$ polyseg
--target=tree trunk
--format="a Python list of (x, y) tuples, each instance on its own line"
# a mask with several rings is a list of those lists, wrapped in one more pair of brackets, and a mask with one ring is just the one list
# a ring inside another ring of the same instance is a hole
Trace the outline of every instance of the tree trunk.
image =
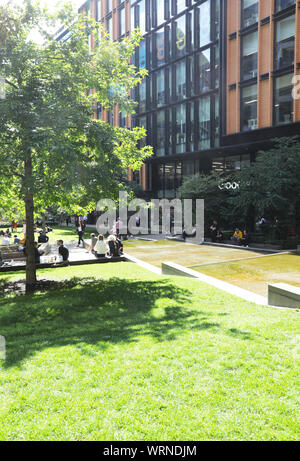
[(26, 187), (25, 198), (26, 220), (26, 293), (34, 291), (37, 279), (36, 278), (36, 268), (35, 255), (34, 240), (35, 242), (34, 233), (34, 206), (32, 188), (32, 159), (30, 153), (25, 160), (25, 175)]

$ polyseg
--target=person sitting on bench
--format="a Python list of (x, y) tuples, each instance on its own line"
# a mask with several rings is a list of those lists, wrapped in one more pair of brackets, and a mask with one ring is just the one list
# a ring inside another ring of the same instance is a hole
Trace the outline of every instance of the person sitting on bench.
[(224, 239), (224, 235), (222, 231), (220, 230), (218, 230), (217, 233), (216, 238), (218, 243), (222, 243)]
[(97, 257), (105, 257), (108, 251), (108, 246), (106, 243), (102, 234), (100, 234), (94, 248), (95, 253)]
[(241, 244), (246, 247), (248, 247), (250, 239), (249, 233), (248, 233), (246, 229), (243, 232), (241, 240)]
[(241, 230), (238, 228), (236, 228), (234, 233), (232, 237), (231, 236), (231, 240), (239, 245), (241, 244), (242, 234)]
[(89, 247), (88, 251), (93, 253), (95, 252), (94, 249), (95, 251), (95, 246), (98, 240), (95, 234), (96, 233), (91, 233), (91, 245)]
[(121, 240), (119, 239), (117, 234), (115, 234), (116, 242), (116, 244), (118, 251), (119, 256), (121, 254), (123, 254), (123, 245)]
[(47, 243), (49, 241), (49, 237), (46, 235), (44, 231), (40, 231), (39, 234), (40, 234), (38, 238), (38, 243), (43, 244), (43, 243)]
[(118, 257), (119, 255), (119, 253), (118, 248), (116, 243), (116, 239), (114, 235), (110, 235), (107, 240), (107, 241), (109, 248), (109, 255), (112, 257)]
[(69, 257), (69, 251), (64, 245), (64, 244), (63, 240), (58, 240), (57, 242), (58, 248), (59, 246), (58, 251), (59, 255), (63, 257), (62, 258), (64, 262), (68, 261)]

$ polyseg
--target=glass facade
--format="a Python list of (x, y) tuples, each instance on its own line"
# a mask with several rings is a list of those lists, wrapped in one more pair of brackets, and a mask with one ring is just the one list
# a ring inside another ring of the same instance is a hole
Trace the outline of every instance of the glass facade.
[(257, 129), (258, 125), (257, 124), (257, 84), (255, 84), (241, 89), (241, 131), (247, 131)]
[[(139, 68), (147, 67), (149, 75), (139, 86), (138, 94), (139, 101), (136, 124), (143, 120), (147, 131), (150, 123), (153, 127), (153, 139), (155, 156), (163, 158), (174, 155), (184, 155), (190, 152), (196, 153), (219, 145), (220, 121), (219, 109), (220, 55), (219, 49), (220, 21), (219, 0), (207, 0), (195, 2), (183, 0), (159, 2), (162, 8), (157, 9), (158, 1), (149, 2), (150, 9), (147, 1), (139, 0), (131, 4), (131, 17), (135, 27), (145, 30), (144, 39), (135, 58), (135, 63)], [(145, 10), (150, 19), (145, 21), (141, 11)]]
[(289, 123), (293, 122), (294, 108), (294, 102), (292, 96), (292, 92), (293, 88), (292, 79), (294, 74), (288, 74), (281, 77), (277, 77), (274, 82), (274, 109), (275, 107), (274, 116), (274, 122), (276, 125)]
[(294, 64), (294, 58), (295, 36), (295, 15), (293, 15), (276, 22), (276, 42), (275, 65), (276, 69), (287, 67)]
[[(273, 126), (284, 125), (294, 122), (294, 102), (292, 96), (292, 81), (295, 71), (295, 0), (274, 0), (275, 13), (271, 16), (274, 59), (263, 75), (258, 75), (258, 55), (260, 30), (268, 22), (259, 23), (259, 0), (240, 0), (241, 10), (241, 26), (235, 32), (240, 35), (240, 47), (238, 51), (240, 60), (240, 77), (231, 82), (226, 82), (226, 63), (220, 59), (226, 60), (225, 37), (220, 41), (222, 30), (221, 15), (230, 2), (219, 0), (132, 0), (128, 3), (123, 0), (95, 0), (94, 9), (98, 21), (103, 23), (111, 38), (119, 39), (135, 28), (139, 28), (143, 37), (132, 59), (132, 64), (139, 68), (148, 70), (148, 75), (132, 93), (132, 97), (138, 102), (136, 112), (131, 118), (132, 126), (145, 126), (148, 135), (142, 144), (152, 144), (154, 149), (154, 156), (148, 165), (147, 178), (149, 187), (160, 197), (174, 197), (184, 177), (202, 171), (216, 170), (227, 171), (238, 169), (250, 162), (250, 155), (220, 154), (226, 143), (222, 135), (226, 134), (226, 100), (221, 92), (233, 89), (240, 95), (240, 135), (247, 145), (256, 133), (249, 133), (259, 128), (258, 121), (262, 125), (266, 122), (258, 111), (258, 90), (261, 80), (271, 79), (273, 88), (273, 102), (269, 92), (266, 98), (269, 105), (273, 104)], [(113, 122), (113, 114), (98, 106), (97, 117)], [(116, 122), (123, 127), (127, 126), (125, 113), (120, 113)], [(130, 16), (127, 24), (126, 8)], [(236, 103), (231, 110), (238, 111)], [(235, 127), (230, 133), (234, 136), (237, 123)]]
[(258, 65), (258, 33), (257, 31), (246, 35), (242, 37), (242, 48), (241, 69), (241, 79), (245, 80), (257, 77)]
[(245, 28), (250, 26), (258, 21), (258, 0), (242, 0), (242, 28)]
[(275, 0), (275, 8), (277, 12), (283, 10), (296, 4), (296, 0)]

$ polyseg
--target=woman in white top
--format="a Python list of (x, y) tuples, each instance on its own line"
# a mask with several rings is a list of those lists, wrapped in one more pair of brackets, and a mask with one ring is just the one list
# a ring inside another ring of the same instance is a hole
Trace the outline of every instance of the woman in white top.
[(94, 251), (96, 252), (96, 256), (99, 257), (105, 257), (108, 250), (108, 247), (104, 239), (104, 236), (100, 234), (98, 237), (98, 239), (94, 247)]
[(2, 245), (10, 245), (10, 239), (7, 234), (5, 234), (2, 240)]

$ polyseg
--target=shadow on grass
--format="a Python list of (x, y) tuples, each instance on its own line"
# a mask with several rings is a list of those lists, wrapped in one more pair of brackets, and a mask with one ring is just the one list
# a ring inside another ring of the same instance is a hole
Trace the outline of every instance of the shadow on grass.
[[(5, 366), (9, 367), (18, 364), (24, 359), (45, 348), (77, 344), (83, 354), (89, 345), (96, 345), (97, 350), (104, 350), (114, 344), (137, 341), (140, 336), (151, 336), (158, 341), (173, 340), (184, 331), (208, 329), (218, 327), (217, 323), (207, 322), (210, 313), (187, 309), (191, 295), (190, 291), (175, 286), (168, 280), (142, 281), (114, 278), (107, 280), (74, 278), (61, 288), (48, 291), (44, 294), (36, 294), (29, 296), (18, 296), (2, 299), (0, 306), (0, 334), (6, 337), (7, 350)], [(164, 308), (157, 305), (160, 300)]]

